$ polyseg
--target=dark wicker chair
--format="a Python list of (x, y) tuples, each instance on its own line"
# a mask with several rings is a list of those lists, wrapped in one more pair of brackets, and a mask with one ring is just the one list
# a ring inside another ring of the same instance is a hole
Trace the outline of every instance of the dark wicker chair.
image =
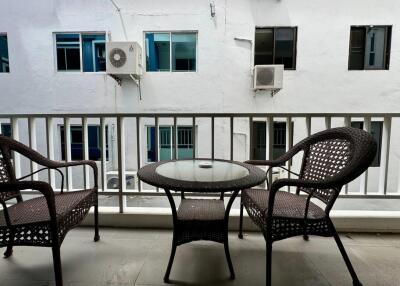
[[(271, 273), (272, 243), (286, 238), (302, 235), (306, 241), (309, 235), (315, 235), (329, 237), (333, 236), (341, 253), (355, 285), (361, 285), (342, 243), (329, 215), (342, 187), (363, 173), (370, 165), (376, 153), (376, 143), (370, 134), (362, 130), (344, 127), (326, 130), (315, 134), (301, 141), (279, 159), (272, 161), (251, 160), (246, 163), (269, 166), (269, 172), (274, 167), (278, 167), (288, 161), (296, 154), (303, 150), (303, 161), (298, 179), (279, 179), (270, 184), (267, 190), (261, 189), (249, 189), (242, 191), (239, 238), (242, 238), (243, 206), (245, 207), (250, 217), (261, 230), (266, 241), (267, 258), (266, 263), (266, 284), (271, 286)], [(297, 188), (295, 194), (284, 191), (278, 191), (285, 186), (292, 186)], [(312, 202), (311, 199), (316, 199), (324, 203), (324, 209)], [(300, 196), (301, 192), (307, 196)]]
[[(91, 161), (58, 162), (49, 160), (35, 151), (16, 141), (0, 135), (0, 202), (3, 208), (0, 215), (0, 247), (7, 247), (3, 257), (7, 258), (12, 255), (13, 246), (21, 245), (26, 246), (33, 246), (52, 247), (56, 286), (63, 286), (60, 253), (60, 247), (68, 231), (78, 225), (86, 216), (90, 208), (94, 205), (95, 217), (95, 241), (99, 240), (98, 218), (97, 175), (97, 167), (95, 162)], [(90, 189), (63, 193), (63, 175), (61, 185), (61, 194), (55, 194), (52, 188), (48, 183), (40, 181), (21, 181), (34, 174), (27, 175), (22, 178), (16, 178), (12, 162), (12, 151), (14, 151), (45, 167), (35, 172), (50, 169), (58, 170), (62, 176), (62, 172), (58, 168), (81, 165), (88, 165), (93, 168), (94, 180), (94, 187)], [(29, 200), (23, 201), (20, 190), (31, 189), (40, 192), (43, 196)], [(7, 206), (5, 202), (11, 199), (16, 199), (17, 203)]]

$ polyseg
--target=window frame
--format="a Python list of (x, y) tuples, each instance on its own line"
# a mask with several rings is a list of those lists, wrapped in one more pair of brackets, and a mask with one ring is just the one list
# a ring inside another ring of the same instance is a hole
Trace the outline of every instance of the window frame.
[[(349, 41), (348, 64), (348, 71), (381, 71), (390, 70), (391, 49), (393, 25), (350, 25)], [(364, 40), (365, 38), (364, 47), (364, 51), (363, 60), (366, 54), (367, 28), (385, 28), (384, 57), (384, 68), (365, 68), (365, 60), (363, 64), (363, 69), (351, 69), (350, 66), (351, 55), (352, 45), (352, 28), (364, 28)]]
[[(8, 65), (8, 71), (2, 72), (0, 72), (0, 74), (9, 74), (11, 73), (10, 62), (10, 54), (9, 47), (8, 36), (7, 32), (0, 32), (0, 36), (5, 36), (7, 41), (7, 49), (8, 59), (8, 63), (4, 63)], [(0, 64), (3, 64), (1, 60), (3, 59), (0, 59)]]
[(253, 64), (253, 68), (255, 65), (255, 44), (256, 46), (255, 40), (256, 30), (259, 29), (272, 29), (273, 31), (273, 52), (272, 56), (273, 62), (271, 65), (275, 65), (275, 58), (276, 40), (275, 42), (276, 36), (276, 29), (293, 29), (294, 33), (293, 57), (293, 68), (285, 68), (284, 66), (284, 70), (293, 71), (297, 70), (297, 51), (298, 31), (298, 26), (256, 26), (254, 31), (253, 50), (253, 58), (252, 56)]
[[(175, 141), (176, 155), (177, 159), (179, 159), (178, 154), (178, 150), (181, 149), (190, 149), (188, 146), (191, 144), (181, 144), (181, 146), (184, 145), (184, 147), (179, 148), (179, 142), (178, 138), (179, 134), (179, 129), (181, 128), (185, 128), (190, 129), (192, 133), (191, 134), (190, 140), (192, 141), (192, 148), (191, 148), (194, 153), (194, 147), (193, 136), (193, 132), (197, 132), (195, 127), (194, 130), (192, 125), (182, 124), (184, 125), (176, 125), (177, 130), (176, 131), (176, 137)], [(160, 143), (161, 139), (160, 132), (160, 128), (168, 128), (170, 133), (169, 138), (170, 136), (170, 156), (172, 160), (173, 158), (173, 151), (174, 147), (173, 143), (174, 143), (173, 135), (173, 131), (174, 125), (170, 125), (166, 124), (167, 125), (159, 125), (158, 136), (159, 143), (158, 146), (158, 154), (160, 154), (160, 149), (162, 144)], [(158, 161), (150, 161), (147, 155), (149, 143), (149, 136), (148, 136), (150, 128), (154, 128), (155, 132), (157, 132), (156, 127), (155, 125), (150, 124), (145, 126), (146, 137), (146, 143), (145, 141), (146, 149), (145, 164), (149, 164), (157, 162)]]
[[(264, 145), (259, 143), (255, 137), (256, 133), (256, 124), (260, 124), (265, 126), (265, 140), (268, 135), (267, 133), (268, 123), (264, 120), (257, 119), (259, 120), (253, 120), (252, 127), (250, 131), (250, 160), (267, 160), (267, 141), (265, 141), (265, 154), (265, 158), (257, 158), (255, 155), (255, 149), (264, 146)], [(294, 125), (295, 121), (291, 120), (290, 125), (291, 130), (289, 134), (291, 134), (291, 138), (287, 138), (288, 131), (287, 128), (287, 121), (279, 120), (273, 120), (273, 132), (272, 130), (273, 137), (272, 152), (272, 156), (274, 156), (274, 150), (278, 150), (284, 144), (276, 144), (276, 140), (278, 141), (276, 137), (278, 128), (275, 127), (278, 125), (284, 125), (285, 127), (283, 135), (285, 137), (284, 152), (285, 154), (287, 151), (287, 146), (293, 142), (294, 136)], [(292, 160), (288, 160), (289, 164), (292, 165)], [(275, 160), (279, 157), (273, 157), (272, 160)], [(280, 132), (284, 128), (279, 128)]]
[[(198, 72), (198, 68), (199, 48), (198, 49), (199, 42), (199, 31), (197, 30), (158, 30), (156, 31), (150, 30), (143, 32), (144, 62), (144, 72), (147, 73), (182, 73), (182, 74), (189, 73), (196, 73)], [(196, 61), (195, 70), (191, 71), (173, 71), (172, 66), (172, 34), (195, 34), (196, 38)], [(170, 66), (168, 71), (148, 71), (147, 68), (147, 51), (146, 38), (146, 34), (150, 34), (152, 33), (160, 33), (169, 34), (170, 51), (169, 52), (169, 62)]]
[[(106, 71), (83, 71), (83, 62), (82, 43), (83, 45), (82, 39), (82, 35), (103, 35), (104, 33), (105, 38), (104, 43), (105, 45), (108, 41), (109, 37), (108, 38), (108, 33), (105, 31), (65, 31), (61, 32), (53, 32), (53, 44), (54, 64), (54, 68), (56, 73), (71, 74), (80, 74), (84, 73), (91, 74), (95, 73), (96, 74), (106, 74)], [(58, 70), (57, 46), (57, 41), (56, 36), (61, 34), (78, 34), (79, 36), (79, 42), (80, 64), (80, 70)], [(99, 40), (95, 41), (99, 43)], [(107, 60), (107, 56), (106, 54), (106, 58)]]
[[(70, 124), (70, 141), (71, 161), (75, 161), (84, 160), (84, 150), (83, 125), (77, 124)], [(101, 136), (101, 125), (93, 123), (95, 124), (88, 124), (88, 130), (87, 128), (88, 136), (88, 140), (89, 140), (89, 127), (95, 127), (97, 131), (96, 138), (96, 148), (100, 150), (100, 155), (99, 159), (90, 159), (90, 146), (88, 141), (88, 146), (89, 152), (88, 154), (89, 160), (94, 160), (92, 161), (98, 162), (102, 161), (102, 157)], [(60, 146), (60, 159), (66, 162), (66, 151), (65, 146), (66, 142), (65, 133), (65, 125), (60, 123), (58, 128), (60, 137), (59, 136), (60, 142), (59, 140)], [(72, 158), (72, 144), (80, 144), (82, 148), (82, 159), (76, 158)], [(110, 161), (110, 153), (111, 151), (107, 136), (109, 127), (107, 124), (105, 127), (105, 140), (106, 144), (105, 149), (106, 156), (105, 161), (108, 162)], [(82, 142), (74, 142), (72, 134), (73, 131), (81, 132), (81, 138)]]

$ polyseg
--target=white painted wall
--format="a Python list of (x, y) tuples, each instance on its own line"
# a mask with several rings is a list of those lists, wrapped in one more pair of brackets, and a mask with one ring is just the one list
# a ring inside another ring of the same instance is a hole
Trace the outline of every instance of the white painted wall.
[[(159, 112), (375, 112), (400, 112), (400, 24), (398, 0), (339, 0), (335, 1), (301, 0), (215, 0), (216, 16), (211, 18), (209, 1), (162, 0), (144, 1), (115, 0), (121, 9), (122, 20), (110, 0), (63, 1), (38, 0), (31, 3), (7, 0), (2, 0), (0, 12), (0, 31), (8, 34), (11, 73), (0, 73), (0, 114), (21, 113), (34, 113)], [(143, 45), (145, 31), (198, 31), (198, 48), (197, 71), (185, 73), (144, 73), (142, 80), (142, 92), (143, 100), (139, 100), (138, 87), (128, 80), (120, 86), (103, 73), (56, 72), (53, 36), (53, 32), (72, 32), (105, 31), (113, 41), (125, 41), (123, 24), (129, 41), (137, 41)], [(237, 41), (235, 37), (253, 41), (256, 26), (298, 26), (297, 59), (296, 71), (284, 71), (284, 89), (272, 98), (268, 92), (253, 92), (252, 87), (252, 43)], [(347, 71), (350, 25), (378, 25), (393, 25), (390, 70), (376, 71)], [(235, 151), (245, 153), (234, 159), (243, 160), (249, 156), (246, 152), (249, 137), (238, 133), (246, 133), (247, 122), (235, 124)], [(219, 157), (228, 157), (228, 144), (218, 144), (216, 151)], [(224, 143), (230, 140), (221, 134), (229, 134), (225, 124), (215, 128)], [(208, 143), (209, 130), (198, 127), (198, 138), (204, 138)], [(394, 180), (398, 175), (396, 158), (390, 178)], [(136, 156), (133, 150), (127, 165), (134, 167)], [(205, 145), (198, 155), (206, 155), (211, 146)], [(305, 136), (304, 132), (295, 133), (295, 141)], [(391, 141), (398, 142), (398, 136), (394, 135)], [(44, 138), (43, 130), (39, 130), (38, 135)]]
[[(167, 1), (116, 1), (120, 7), (129, 39), (143, 43), (143, 31), (198, 30), (198, 71), (194, 73), (145, 73), (142, 82), (143, 101), (139, 101), (137, 87), (131, 82), (124, 83), (122, 87), (116, 86), (113, 80), (102, 74), (80, 73), (59, 73), (55, 71), (53, 32), (62, 31), (106, 31), (114, 41), (125, 40), (119, 15), (109, 0), (67, 1), (38, 0), (33, 3), (3, 0), (0, 16), (0, 31), (8, 34), (11, 74), (0, 74), (1, 95), (3, 99), (0, 109), (1, 113), (78, 112), (134, 112), (138, 111), (215, 112), (323, 112), (394, 112), (399, 110), (400, 84), (398, 80), (400, 69), (400, 32), (398, 28), (400, 7), (396, 0), (364, 0), (327, 2), (316, 0), (243, 0), (215, 0), (216, 18), (210, 16), (209, 1), (189, 1), (179, 0)], [(265, 92), (254, 93), (251, 89), (252, 47), (250, 43), (235, 41), (235, 37), (253, 40), (255, 26), (298, 26), (297, 70), (284, 72), (284, 90), (274, 97)], [(393, 25), (391, 62), (389, 71), (347, 71), (350, 25), (365, 25)]]

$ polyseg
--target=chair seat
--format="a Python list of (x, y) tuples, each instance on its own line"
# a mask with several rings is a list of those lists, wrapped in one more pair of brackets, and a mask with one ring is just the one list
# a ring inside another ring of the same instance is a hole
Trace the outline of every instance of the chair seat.
[(225, 213), (225, 209), (223, 200), (207, 199), (183, 199), (179, 207), (177, 214), (178, 220), (188, 221), (192, 220), (203, 221), (224, 220)]
[[(273, 213), (273, 217), (277, 217), (295, 219), (304, 219), (305, 213), (306, 201), (306, 197), (299, 196), (288, 192), (278, 191), (275, 197)], [(267, 212), (269, 195), (269, 191), (264, 189), (247, 189), (242, 192), (243, 200), (246, 201), (248, 206), (255, 208), (257, 212), (261, 214), (265, 217), (267, 216)], [(307, 219), (322, 219), (326, 217), (324, 210), (312, 202), (310, 201), (309, 207), (307, 215)]]
[[(9, 214), (12, 225), (23, 225), (37, 223), (44, 223), (50, 221), (50, 217), (47, 204), (45, 197), (44, 196), (20, 202), (8, 207)], [(84, 201), (88, 200), (93, 193), (93, 190), (81, 190), (83, 191), (66, 192), (55, 195), (55, 206), (57, 215), (57, 219), (61, 220), (73, 211)], [(0, 226), (7, 226), (3, 215), (2, 213), (0, 221)]]

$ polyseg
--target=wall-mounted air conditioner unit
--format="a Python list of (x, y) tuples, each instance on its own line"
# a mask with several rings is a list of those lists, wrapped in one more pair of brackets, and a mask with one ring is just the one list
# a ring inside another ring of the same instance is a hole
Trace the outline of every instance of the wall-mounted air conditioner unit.
[[(107, 185), (107, 189), (119, 189), (118, 171), (108, 171), (106, 181)], [(137, 184), (137, 175), (136, 171), (125, 171), (126, 185), (126, 190), (133, 190), (136, 188)]]
[(254, 70), (254, 90), (268, 90), (277, 91), (282, 89), (283, 83), (283, 73), (284, 65), (255, 65)]
[(136, 42), (106, 42), (106, 49), (107, 53), (106, 70), (107, 74), (113, 75), (120, 78), (124, 76), (132, 76), (136, 78), (142, 76), (142, 49), (140, 45)]

